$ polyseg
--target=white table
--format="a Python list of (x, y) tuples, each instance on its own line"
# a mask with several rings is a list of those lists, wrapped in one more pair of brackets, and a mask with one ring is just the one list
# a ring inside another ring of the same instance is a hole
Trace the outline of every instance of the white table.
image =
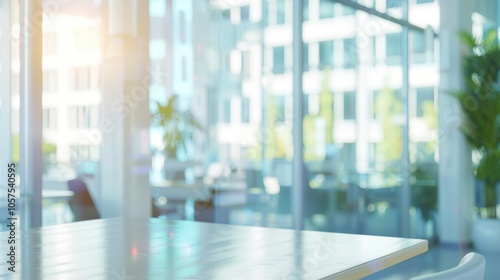
[[(119, 218), (88, 221), (47, 227), (25, 232), (18, 237), (18, 253), (17, 276), (24, 279), (135, 279), (320, 279), (356, 279), (369, 275), (427, 251), (427, 241), (422, 240), (369, 236), (305, 231), (297, 232), (292, 230), (249, 227), (182, 221), (168, 221), (157, 219), (125, 221)], [(0, 255), (0, 278), (5, 279), (12, 274), (7, 269), (6, 257), (3, 250)], [(7, 233), (1, 233), (0, 242), (6, 242)]]

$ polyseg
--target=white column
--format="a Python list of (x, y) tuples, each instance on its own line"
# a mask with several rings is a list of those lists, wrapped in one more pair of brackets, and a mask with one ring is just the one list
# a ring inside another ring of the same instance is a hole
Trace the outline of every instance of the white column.
[[(2, 47), (0, 51), (0, 64), (1, 68), (0, 75), (0, 97), (1, 101), (0, 112), (0, 126), (5, 136), (0, 138), (0, 178), (7, 178), (7, 165), (12, 158), (11, 123), (11, 80), (11, 42), (10, 31), (11, 27), (10, 16), (10, 1), (0, 1), (0, 44)], [(4, 181), (0, 183), (0, 187), (6, 187), (6, 182)]]
[(441, 21), (440, 32), (440, 77), (439, 118), (440, 134), (439, 153), (440, 160), (439, 169), (439, 232), (441, 243), (460, 243), (468, 241), (472, 219), (472, 211), (474, 200), (474, 182), (471, 164), (471, 151), (463, 135), (459, 130), (461, 112), (455, 99), (448, 95), (449, 90), (458, 90), (464, 88), (461, 60), (464, 50), (457, 34), (460, 30), (471, 30), (472, 26), (471, 15), (473, 11), (474, 1), (466, 0), (440, 0), (440, 15)]
[(25, 198), (22, 216), (23, 221), (22, 225), (26, 227), (40, 227), (42, 224), (42, 208), (41, 199), (42, 177), (42, 57), (42, 0), (24, 0), (20, 2), (20, 53), (20, 164), (19, 168), (20, 176), (20, 189), (21, 195)]
[(149, 84), (154, 73), (149, 66), (149, 29), (148, 6), (147, 1), (121, 0), (109, 0), (108, 10), (107, 35), (104, 48), (102, 74), (103, 80), (102, 89), (100, 130), (102, 134), (100, 180), (99, 189), (95, 191), (97, 204), (102, 217), (146, 218), (151, 216), (151, 194), (149, 180), (150, 161), (149, 134), (150, 115), (149, 110)]

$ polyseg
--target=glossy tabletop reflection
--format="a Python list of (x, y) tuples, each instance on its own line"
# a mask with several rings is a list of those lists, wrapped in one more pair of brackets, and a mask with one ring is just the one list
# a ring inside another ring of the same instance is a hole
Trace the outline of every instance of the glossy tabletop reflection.
[(331, 233), (237, 226), (184, 221), (169, 221), (157, 219), (141, 220), (127, 220), (116, 218), (89, 221), (46, 227), (19, 233), (16, 240), (17, 252), (16, 274), (9, 272), (6, 256), (8, 231), (0, 234), (3, 243), (0, 264), (0, 279), (62, 279), (66, 280), (89, 279), (270, 279), (358, 279), (425, 252), (427, 248), (427, 241), (421, 240)]

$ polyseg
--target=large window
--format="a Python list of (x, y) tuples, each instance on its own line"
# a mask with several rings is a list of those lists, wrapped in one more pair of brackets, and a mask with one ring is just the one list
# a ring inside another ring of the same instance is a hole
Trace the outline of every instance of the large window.
[[(411, 83), (414, 89), (408, 97), (403, 85), (402, 44), (401, 27), (398, 22), (391, 22), (330, 0), (304, 1), (303, 52), (295, 58), (292, 28), (293, 0), (273, 0), (269, 1), (229, 1), (193, 8), (181, 7), (185, 14), (185, 33), (190, 36), (188, 45), (177, 36), (168, 37), (168, 25), (151, 25), (151, 34), (159, 34), (166, 43), (164, 52), (152, 47), (151, 60), (174, 68), (166, 73), (164, 88), (158, 90), (151, 103), (168, 104), (171, 92), (178, 95), (179, 107), (186, 119), (172, 120), (169, 124), (183, 131), (174, 144), (175, 149), (163, 148), (170, 134), (165, 133), (170, 127), (151, 125), (152, 146), (157, 150), (152, 161), (160, 163), (150, 178), (153, 186), (180, 180), (185, 183), (242, 189), (229, 199), (221, 195), (211, 209), (180, 210), (164, 214), (169, 217), (199, 220), (238, 224), (291, 227), (293, 206), (290, 199), (295, 190), (291, 179), (294, 150), (294, 127), (302, 125), (304, 179), (300, 186), (303, 191), (304, 209), (302, 218), (306, 229), (400, 236), (402, 213), (420, 213), (409, 209), (401, 209), (400, 197), (406, 178), (411, 176), (404, 152), (411, 149), (426, 147), (432, 156), (433, 111), (427, 110), (435, 105), (422, 90), (429, 87), (436, 88), (435, 82), (423, 76)], [(296, 122), (294, 86), (293, 62), (302, 59), (304, 71), (301, 104), (304, 114), (302, 122)], [(425, 42), (412, 34), (409, 41), (411, 55), (427, 55)], [(401, 10), (401, 1), (378, 1), (372, 8), (387, 7), (394, 15)], [(421, 63), (419, 73), (432, 73), (433, 65)], [(165, 17), (178, 15), (181, 8), (173, 5)], [(374, 30), (359, 28), (374, 23), (384, 27)], [(170, 170), (169, 166), (188, 166), (181, 172)], [(177, 69), (168, 58), (183, 60)], [(187, 69), (196, 69), (196, 78), (191, 78)], [(405, 105), (409, 107), (411, 121), (406, 119)], [(406, 134), (406, 125), (412, 125), (411, 133)], [(336, 22), (334, 31), (328, 23)], [(363, 6), (372, 1), (359, 1)], [(214, 30), (207, 36), (206, 29)], [(413, 214), (412, 221), (420, 219)], [(199, 55), (200, 45), (204, 52)], [(429, 159), (433, 156), (417, 157)]]
[[(437, 83), (435, 67), (428, 58), (428, 45), (423, 32), (410, 33), (410, 55), (424, 57), (426, 62), (413, 69), (417, 73), (410, 83), (413, 89), (409, 95), (403, 87), (403, 73), (413, 66), (402, 65), (403, 49), (400, 21), (392, 22), (331, 0), (304, 0), (303, 53), (294, 56), (292, 0), (234, 1), (154, 1), (150, 0), (149, 45), (135, 45), (139, 51), (144, 47), (149, 52), (151, 63), (144, 80), (152, 82), (147, 101), (123, 100), (130, 110), (147, 107), (153, 117), (163, 113), (163, 123), (150, 122), (149, 114), (142, 115), (149, 128), (131, 132), (133, 138), (150, 139), (153, 153), (154, 170), (150, 172), (151, 186), (156, 187), (176, 184), (193, 186), (195, 190), (230, 189), (235, 193), (217, 196), (207, 209), (188, 209), (200, 204), (199, 197), (177, 193), (167, 199), (164, 215), (169, 219), (189, 219), (262, 226), (291, 227), (293, 207), (290, 198), (294, 190), (291, 178), (295, 143), (302, 141), (304, 174), (303, 188), (305, 229), (389, 235), (400, 235), (401, 213), (419, 213), (417, 209), (400, 209), (401, 188), (419, 161), (437, 162), (434, 151), (436, 144), (432, 137), (436, 134)], [(107, 63), (113, 60), (116, 45), (104, 46), (106, 54), (100, 54), (101, 31), (100, 6), (89, 16), (71, 16), (72, 8), (44, 27), (44, 94), (43, 110), (44, 135), (57, 145), (56, 161), (64, 165), (67, 161), (93, 160), (100, 155), (92, 150), (94, 146), (84, 142), (86, 133), (99, 129), (100, 117), (113, 108), (99, 106), (102, 100), (109, 101), (112, 91), (99, 95), (100, 80), (107, 73), (101, 73), (102, 59)], [(373, 8), (387, 7), (392, 15), (400, 14), (402, 0), (358, 1)], [(303, 62), (303, 96), (294, 97), (294, 64), (297, 58)], [(126, 72), (126, 88), (135, 83), (142, 87), (142, 66)], [(417, 0), (408, 2), (422, 14), (437, 14), (437, 5), (415, 5), (434, 1)], [(403, 152), (411, 149), (426, 150), (425, 156), (414, 156), (409, 164)], [(295, 102), (302, 102), (305, 117), (296, 123)], [(296, 126), (303, 126), (303, 139), (293, 139)], [(19, 84), (19, 73), (12, 73), (13, 92)], [(68, 53), (76, 57), (69, 59), (66, 55), (66, 46), (73, 46)], [(410, 119), (404, 114), (408, 104)], [(405, 134), (409, 125), (412, 133)], [(376, 24), (381, 28), (368, 29)]]

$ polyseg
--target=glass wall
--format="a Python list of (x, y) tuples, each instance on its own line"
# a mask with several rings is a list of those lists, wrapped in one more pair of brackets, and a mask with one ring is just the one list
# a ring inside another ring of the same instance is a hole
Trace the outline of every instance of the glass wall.
[[(157, 120), (151, 125), (151, 146), (154, 151), (151, 181), (157, 204), (168, 218), (180, 218), (238, 224), (292, 227), (291, 209), (293, 141), (293, 102), (301, 102), (304, 110), (303, 122), (304, 192), (304, 223), (306, 229), (389, 235), (401, 235), (401, 212), (410, 211), (411, 236), (432, 237), (436, 233), (424, 225), (432, 215), (436, 201), (422, 199), (436, 189), (437, 159), (435, 155), (435, 136), (437, 120), (435, 108), (436, 71), (433, 49), (434, 39), (428, 40), (424, 30), (410, 33), (410, 76), (408, 96), (409, 120), (404, 113), (403, 62), (402, 26), (397, 24), (331, 1), (315, 0), (304, 1), (303, 46), (302, 60), (304, 65), (302, 100), (292, 100), (293, 63), (292, 22), (293, 1), (234, 1), (150, 1), (150, 64), (164, 72), (163, 79), (152, 82), (150, 110)], [(401, 209), (401, 189), (406, 177), (410, 176), (412, 201), (410, 209)], [(410, 3), (410, 19), (427, 10), (437, 14), (437, 5)], [(357, 1), (369, 7), (385, 7), (385, 1)], [(409, 142), (404, 141), (404, 127), (409, 124)], [(389, 9), (401, 17), (401, 7), (397, 5)], [(410, 162), (405, 163), (404, 146), (409, 149)], [(413, 186), (430, 184), (430, 190)], [(414, 22), (420, 26), (427, 26), (428, 22)], [(207, 203), (212, 197), (214, 204)]]
[(43, 160), (42, 221), (43, 225), (50, 225), (79, 220), (67, 205), (72, 195), (81, 195), (68, 192), (68, 181), (76, 178), (84, 180), (90, 193), (96, 190), (96, 179), (100, 154), (100, 129), (99, 131), (101, 90), (102, 33), (101, 7), (92, 1), (74, 1), (70, 3), (54, 3), (44, 6), (43, 13), (42, 63), (43, 81), (42, 101), (43, 105), (42, 118), (42, 156)]
[(64, 181), (83, 174), (92, 174), (96, 172), (94, 164), (99, 158), (99, 143), (94, 143), (88, 136), (98, 127), (100, 98), (101, 31), (100, 7), (80, 1), (80, 5), (84, 5), (87, 10), (87, 14), (45, 10), (45, 16), (43, 40), (43, 122), (44, 178), (48, 181)]
[[(404, 120), (402, 106), (401, 26), (358, 11), (349, 15), (338, 14), (326, 22), (315, 16), (316, 22), (311, 19), (311, 25), (304, 24), (304, 41), (311, 47), (319, 46), (318, 58), (320, 67), (311, 67), (304, 73), (304, 97), (314, 101), (309, 104), (310, 109), (304, 118), (304, 155), (307, 171), (307, 183), (304, 187), (308, 194), (304, 198), (306, 207), (305, 220), (306, 228), (385, 235), (398, 235), (400, 231), (399, 224), (399, 197), (403, 171), (400, 164), (403, 150), (403, 128)], [(321, 62), (326, 55), (322, 46), (332, 43), (333, 60), (323, 67)], [(338, 11), (349, 8), (338, 4)], [(330, 29), (333, 25), (347, 27)]]
[[(153, 82), (150, 99), (153, 122), (151, 129), (151, 142), (154, 151), (151, 182), (158, 207), (162, 209), (166, 217), (171, 217), (227, 223), (279, 227), (291, 227), (290, 203), (292, 182), (290, 176), (293, 153), (292, 140), (292, 89), (289, 74), (293, 66), (291, 45), (292, 1), (249, 1), (245, 4), (220, 1), (166, 1), (150, 1), (151, 26), (150, 53), (151, 65), (165, 72), (165, 79)], [(165, 26), (171, 26), (172, 30), (164, 31)]]
[[(409, 31), (409, 93), (408, 97), (409, 125), (409, 172), (411, 189), (410, 230), (411, 235), (424, 238), (435, 238), (437, 234), (437, 208), (439, 147), (438, 118), (438, 97), (439, 79), (438, 64), (439, 58), (437, 50), (439, 45), (434, 33), (439, 29), (439, 6), (437, 1), (415, 1), (414, 5), (409, 8), (409, 22), (419, 26), (426, 27), (424, 31)], [(436, 16), (422, 16), (431, 13)]]

